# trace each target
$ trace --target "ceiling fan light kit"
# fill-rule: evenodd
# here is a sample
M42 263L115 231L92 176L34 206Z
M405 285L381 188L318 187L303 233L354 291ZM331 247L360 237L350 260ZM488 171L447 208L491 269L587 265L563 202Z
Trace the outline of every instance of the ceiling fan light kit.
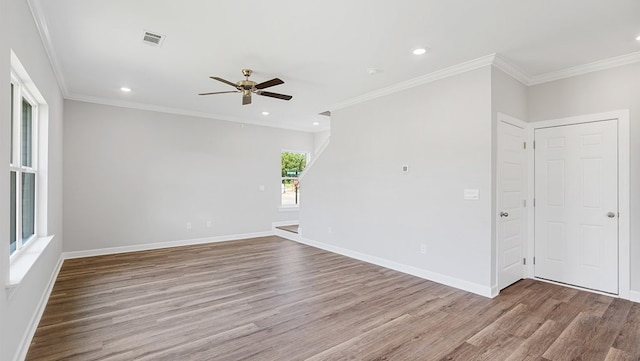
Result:
M201 93L198 95L208 95L228 93L243 93L242 104L245 105L251 104L252 100L252 94L254 94L285 100L291 100L292 96L288 95L263 91L262 89L271 87L285 83L280 78L274 78L265 82L259 83L249 80L252 73L252 69L242 69L242 73L245 79L234 83L219 77L211 77L209 78L222 82L237 89L234 91L227 91L215 92Z

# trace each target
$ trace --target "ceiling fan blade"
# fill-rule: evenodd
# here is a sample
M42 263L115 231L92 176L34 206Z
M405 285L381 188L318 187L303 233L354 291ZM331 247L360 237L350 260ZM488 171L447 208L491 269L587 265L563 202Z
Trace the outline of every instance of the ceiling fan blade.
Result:
M258 84L254 87L257 89L262 89L274 86L279 85L284 83L285 82L278 78L275 78Z
M275 93L265 91L261 91L256 94L258 94L264 96L276 98L284 100L288 100L287 101L292 99L292 96L283 94Z
M251 104L251 95L250 93L247 95L243 95L242 104L242 105L246 105Z
M229 85L235 88L237 88L237 85L234 83L224 79L217 77L212 77L214 76L210 77L210 78L224 83Z
M241 91L222 91L220 92L215 92L201 93L198 95L211 95L216 94L233 93L238 93Z

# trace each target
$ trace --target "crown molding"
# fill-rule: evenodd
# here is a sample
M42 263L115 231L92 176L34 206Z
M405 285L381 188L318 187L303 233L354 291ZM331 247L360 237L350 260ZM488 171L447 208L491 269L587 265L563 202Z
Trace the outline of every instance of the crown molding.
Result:
M356 97L344 101L328 107L328 111L341 109L418 86L426 84L490 65L495 67L527 86L535 85L612 68L629 64L640 62L640 52L632 53L552 72L531 76L510 62L500 55L495 53L446 68ZM47 22L42 9L40 0L26 0L28 4L59 87L65 99L75 100L100 104L190 116L228 121L307 132L317 132L323 129L317 129L311 130L304 127L272 125L225 116L139 103L127 102L110 99L71 94L68 89L51 39Z
M306 133L314 133L324 130L315 128L311 130L302 126L297 126L283 125L275 123L271 123L267 124L263 122L216 114L186 110L177 108L165 107L142 103L134 102L98 97L70 94L64 98L70 100L103 105L125 108L163 113L223 121L266 127L305 132Z
M530 85L531 77L526 73L522 70L507 60L499 54L495 54L495 57L492 65L528 87Z
M635 52L633 53L627 54L582 65L573 67L558 71L551 72L534 76L530 78L529 85L535 85L571 77L608 69L633 63L640 62L640 52Z
M494 61L496 54L491 54L486 56L469 61L443 69L412 79L359 96L333 105L329 107L330 111L342 109L357 104L412 88L473 70L491 65Z
M39 0L27 0L27 3L33 16L34 22L39 33L46 53L62 94L66 98L69 93L58 61L54 49L50 36L48 25L40 4Z
M530 86L612 68L638 62L640 62L640 52L636 52L628 54L557 71L531 76L519 68L499 54L492 54L463 63L430 73L420 77L403 82L378 90L335 104L328 109L332 110L338 110L370 100L395 93L442 79L490 65L499 69L520 82L526 86Z

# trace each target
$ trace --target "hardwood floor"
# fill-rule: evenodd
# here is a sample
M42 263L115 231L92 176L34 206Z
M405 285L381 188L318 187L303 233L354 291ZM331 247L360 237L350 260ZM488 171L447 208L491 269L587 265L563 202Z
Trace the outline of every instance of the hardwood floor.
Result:
M495 300L486 298L275 237L69 260L65 261L27 356L27 360L390 360L640 360L640 304L531 280L523 280L506 289Z

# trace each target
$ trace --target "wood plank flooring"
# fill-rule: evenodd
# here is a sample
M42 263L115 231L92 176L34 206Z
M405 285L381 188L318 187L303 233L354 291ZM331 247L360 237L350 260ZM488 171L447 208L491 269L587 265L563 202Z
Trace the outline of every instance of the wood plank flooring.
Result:
M506 289L496 299L490 299L275 237L264 237L249 240L68 260L64 263L28 353L27 360L261 360L607 360L640 360L640 304L531 280L523 280Z

